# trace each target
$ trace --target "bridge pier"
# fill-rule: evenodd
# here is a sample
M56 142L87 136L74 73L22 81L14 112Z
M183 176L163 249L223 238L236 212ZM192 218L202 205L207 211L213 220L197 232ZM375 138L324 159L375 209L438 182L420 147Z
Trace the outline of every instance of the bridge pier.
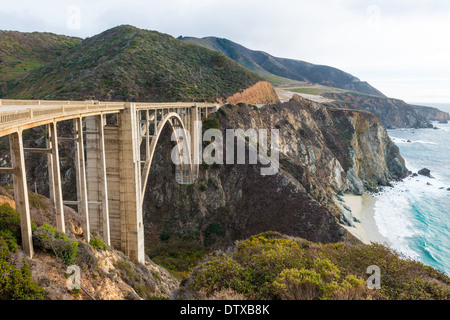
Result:
M89 244L90 238L90 227L89 218L88 197L87 188L86 173L86 169L84 151L83 126L81 117L77 117L79 118L74 119L74 131L75 153L76 182L77 186L77 192L78 210L82 218L83 237Z
M86 117L86 135L87 167L87 192L89 212L88 216L90 232L99 234L106 244L110 245L110 231L109 220L108 193L106 169L105 147L104 136L104 125L105 123L103 114Z
M22 131L10 134L10 147L13 171L14 197L16 210L20 215L22 246L25 253L29 258L32 258L34 254L32 239L32 234L30 212L28 197L28 193L23 145L22 135Z
M135 103L126 103L124 109L119 113L118 118L119 156L118 169L120 180L120 209L121 231L121 250L131 258L143 263L145 261L144 244L143 219L141 200L141 166L140 159L138 130L138 121Z
M52 200L56 213L56 225L58 230L65 233L65 226L64 211L62 191L62 187L60 169L58 141L57 130L56 122L48 124L47 129L48 138L47 143L48 143L47 148L50 150L48 166L49 170L49 178L50 192Z

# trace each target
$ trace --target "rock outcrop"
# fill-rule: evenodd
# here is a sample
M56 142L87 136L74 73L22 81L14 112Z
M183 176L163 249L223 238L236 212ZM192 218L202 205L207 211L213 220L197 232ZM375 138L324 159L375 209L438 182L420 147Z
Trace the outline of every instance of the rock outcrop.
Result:
M448 112L446 112L442 111L437 108L430 107L424 106L413 105L413 106L417 111L420 114L430 121L438 121L444 123L448 122L450 120L450 116Z
M265 81L261 81L250 87L227 98L227 102L234 104L240 103L253 104L271 104L280 102L276 91L274 87L269 82Z
M416 108L417 107L408 104L401 100L397 99L373 96L354 93L325 93L322 95L335 101L329 105L335 107L346 108L350 109L370 111L378 116L385 127L389 129L402 128L431 128L433 127L426 117L421 114Z

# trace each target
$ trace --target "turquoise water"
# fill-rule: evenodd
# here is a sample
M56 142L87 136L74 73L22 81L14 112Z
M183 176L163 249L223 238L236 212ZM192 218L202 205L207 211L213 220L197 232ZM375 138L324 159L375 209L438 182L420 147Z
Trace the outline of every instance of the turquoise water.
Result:
M375 220L379 230L390 242L391 247L409 257L440 270L450 275L450 191L446 190L450 187L450 124L432 123L440 129L404 129L388 130L389 135L399 148L409 170L416 173L423 168L431 169L432 178L421 176L405 178L402 182L395 183L393 188L384 188L382 192L377 195L377 202L375 208ZM438 105L441 110L450 111L450 105Z
M397 144L409 170L416 173L421 169L426 167L431 170L432 178L422 176L405 178L402 182L395 183L393 188L385 188L376 196L378 200L375 207L375 218L379 231L389 240L392 247L405 255L442 271L450 275L450 191L446 191L450 186L450 124L432 123L440 129L404 129L388 130L391 139Z

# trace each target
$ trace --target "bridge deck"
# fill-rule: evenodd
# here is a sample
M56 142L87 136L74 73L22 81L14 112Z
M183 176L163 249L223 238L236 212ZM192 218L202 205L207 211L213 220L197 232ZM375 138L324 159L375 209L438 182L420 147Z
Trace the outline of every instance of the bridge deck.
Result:
M76 118L75 117L97 115L103 113L116 113L125 108L125 102L104 102L92 100L88 101L63 101L41 100L4 100L0 99L0 137L10 134L17 131L19 127L25 129L46 124L53 121L59 121ZM159 103L136 102L136 110L183 108L187 108L196 105L200 108L209 108L218 107L218 104L189 102Z

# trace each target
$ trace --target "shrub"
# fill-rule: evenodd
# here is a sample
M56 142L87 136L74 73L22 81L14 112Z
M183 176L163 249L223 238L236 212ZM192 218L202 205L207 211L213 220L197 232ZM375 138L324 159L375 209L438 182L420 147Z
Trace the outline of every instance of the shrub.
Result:
M20 221L19 214L13 209L7 205L2 205L0 208L0 300L41 300L45 299L45 293L43 289L38 286L36 282L32 281L28 262L25 259L24 265L21 269L17 269L15 265L8 260L10 253L19 251L17 242L20 237Z
M247 270L234 260L221 255L201 265L201 269L195 272L195 276L194 280L191 284L191 287L195 290L204 292L208 296L221 291L224 289L231 289L234 291L241 293L251 293L254 289L246 278Z
M224 232L222 227L220 224L216 223L211 223L204 231L204 238L205 238L204 242L205 246L208 246L213 244L216 242L217 238L223 236Z
M339 285L336 281L329 284L324 288L325 293L322 297L322 299L327 300L355 300L372 299L372 292L368 289L364 280L360 279L353 275L348 275Z
M281 298L285 300L315 300L320 298L324 289L324 284L320 275L314 271L305 269L287 269L282 271L273 283L274 287Z
M48 250L57 256L61 261L67 265L71 265L76 263L78 254L78 242L72 240L68 238L61 232L57 230L48 224L44 224L44 225L38 228L33 231L33 237L36 247L41 249L45 251Z
M218 120L211 118L206 118L202 120L202 129L203 133L210 129L220 129L220 124Z
M102 241L98 238L94 237L89 242L89 243L94 249L99 250L105 250L107 249L107 245Z
M0 205L0 230L8 230L11 234L13 236L18 240L19 240L21 236L20 229L21 231L20 222L20 217L19 213L6 204L2 204L4 205Z
M22 270L16 269L12 264L4 263L4 260L1 264L2 267L0 271L3 274L9 274L5 277L3 275L0 279L0 300L45 300L45 291L37 285L37 283L31 279L31 275L28 262L25 262Z

